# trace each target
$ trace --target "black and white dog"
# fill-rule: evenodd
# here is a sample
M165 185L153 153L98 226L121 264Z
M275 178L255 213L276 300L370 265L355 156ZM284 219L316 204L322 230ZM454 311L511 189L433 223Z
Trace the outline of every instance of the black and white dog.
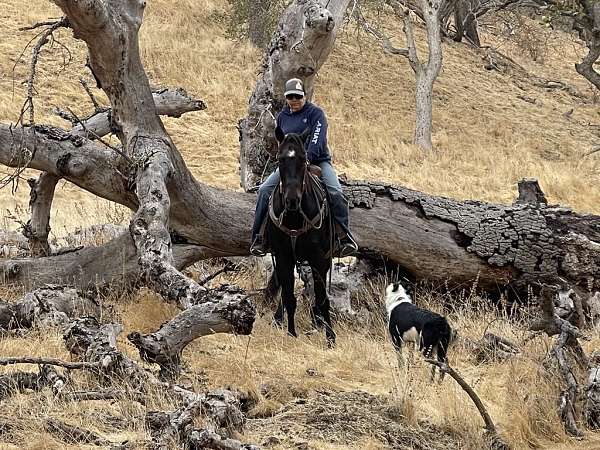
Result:
M386 289L386 305L389 321L388 326L392 341L399 357L399 363L401 363L401 353L403 345L408 342L412 342L414 346L418 345L419 350L428 358L436 357L439 362L447 362L447 350L453 337L453 333L447 321L443 316L428 310L420 308L414 305L401 283L392 283ZM435 365L432 371L432 381L435 374ZM444 371L440 377L441 381L444 376Z

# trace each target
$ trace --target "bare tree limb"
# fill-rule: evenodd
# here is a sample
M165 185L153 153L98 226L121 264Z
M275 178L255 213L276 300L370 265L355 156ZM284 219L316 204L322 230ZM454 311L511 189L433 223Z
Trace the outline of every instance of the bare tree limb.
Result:
M0 358L0 366L19 364L53 365L63 367L69 369L98 369L98 363L82 362L73 362L63 361L55 358L33 357L25 356L27 357L22 357Z
M508 450L510 447L502 439L499 435L495 426L488 412L480 398L467 382L451 367L446 363L431 359L424 359L429 363L440 368L442 372L447 373L456 381L472 400L480 414L484 422L486 431L492 440L492 448L499 450L504 449Z
M111 441L90 430L83 429L49 417L46 421L46 430L51 434L63 441L70 444L92 444L98 446L107 446L111 444Z

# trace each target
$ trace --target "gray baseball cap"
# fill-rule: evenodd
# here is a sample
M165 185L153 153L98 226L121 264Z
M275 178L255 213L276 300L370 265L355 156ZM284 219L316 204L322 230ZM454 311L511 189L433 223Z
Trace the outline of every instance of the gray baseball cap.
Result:
M295 94L303 96L305 95L303 83L300 79L296 78L293 78L288 80L285 84L285 90L284 95L286 96L291 94Z

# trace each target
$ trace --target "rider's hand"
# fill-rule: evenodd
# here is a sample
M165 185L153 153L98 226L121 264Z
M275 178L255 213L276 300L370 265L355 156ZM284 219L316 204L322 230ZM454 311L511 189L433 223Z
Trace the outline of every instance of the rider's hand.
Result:
M309 167L309 172L315 176L320 177L322 173L322 171L320 167L319 166L310 164Z

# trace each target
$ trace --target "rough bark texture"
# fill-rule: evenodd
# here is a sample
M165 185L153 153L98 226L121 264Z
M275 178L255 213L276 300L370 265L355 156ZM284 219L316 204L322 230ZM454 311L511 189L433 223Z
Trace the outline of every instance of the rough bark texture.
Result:
M530 325L530 329L535 331L541 330L550 336L559 334L553 346L552 351L565 385L559 396L558 406L559 414L564 425L566 432L573 436L579 437L584 436L577 424L577 405L579 393L579 386L568 355L572 355L580 366L587 368L590 363L577 339L583 336L579 329L571 323L558 315L555 309L555 303L562 303L559 297L560 290L557 286L543 285L539 296L542 317L536 320Z
M135 194L137 210L130 224L130 231L136 248L138 261L147 284L164 297L176 301L183 307L190 306L204 289L199 285L179 272L173 265L169 228L170 208L172 203L182 200L199 186L195 183L157 114L150 86L142 65L139 52L138 35L146 2L139 0L130 1L82 2L56 0L57 5L63 10L76 37L85 41L88 47L90 65L111 103L111 129L122 143L129 169L128 186L123 186L123 180L119 185Z
M50 418L46 420L45 428L50 434L64 442L71 444L84 444L100 446L109 446L111 441L90 430L88 430L75 426L71 425L56 419Z
M350 0L330 0L325 8L318 0L295 0L286 9L282 15L269 47L265 54L261 73L250 99L247 117L241 120L239 125L240 137L240 166L241 186L247 191L253 191L275 167L274 158L276 143L274 135L275 121L284 104L283 88L286 80L295 77L300 78L304 81L307 98L311 100L314 89L314 77L328 57L331 50L348 4Z
M547 200L539 184L537 179L533 178L524 178L518 182L518 197L515 202L517 204L527 204L538 205L540 204L547 205Z
M477 28L477 18L476 16L478 7L480 6L482 2L478 0L458 0L455 5L454 14L454 19L456 30L456 34L453 36L455 41L460 42L465 36L474 45L478 47L481 46L480 40Z
M153 411L148 412L146 416L146 423L151 435L151 441L149 448L157 450L167 449L175 447L179 448L208 449L254 450L258 448L220 435L222 434L226 436L233 432L242 431L244 423L240 393L227 390L218 390L203 394L197 394L175 388L175 391L183 394L184 406L171 412ZM207 429L199 430L194 428L193 419L203 413L204 424Z
M51 388L55 394L59 393L62 389L66 381L65 377L59 374L52 366L46 365L41 365L39 373L24 372L18 371L0 375L0 400L3 400L18 392L23 392L27 390L39 391L47 387Z
M588 49L588 53L583 58L581 62L575 64L576 71L583 76L600 91L600 74L594 69L594 65L600 57L600 4L594 0L578 0L583 10L583 14L578 15L576 20L580 36L585 43Z
M525 205L502 205L473 201L459 201L429 195L387 183L347 181L343 187L351 205L351 224L362 252L381 256L398 263L417 278L465 285L478 279L479 287L493 289L509 284L519 290L529 283L562 276L570 286L578 286L586 292L600 291L600 216L580 215L566 208ZM59 276L67 281L98 280L108 283L139 274L131 239L124 236L103 246L43 259L8 260L0 262L0 272L6 282L25 283L30 286ZM216 234L220 240L216 246L226 255L248 255L250 220L253 208L252 196L241 193L228 193L231 209L221 202L223 197L213 197L208 209L223 208L223 212L231 216L230 226L223 227L220 214L215 214L212 221L206 218L200 223L181 223L172 211L171 226L179 232L183 229L191 242L215 244ZM189 262L213 255L211 248L182 244L174 246L175 261ZM206 202L189 200L188 209L202 209ZM180 259L177 255L178 248L184 252Z
M584 414L588 428L596 430L600 429L600 352L596 352L590 356L590 366L588 372L588 376L585 391L586 399L584 407Z
M100 307L96 300L81 294L74 289L66 286L47 286L26 294L21 300L11 303L0 301L0 330L10 330L24 328L30 328L37 324L49 326L67 324L70 318L86 316L100 317Z
M209 334L226 332L247 335L251 332L255 316L255 310L248 298L240 289L233 286L225 285L218 289L209 291L211 296L210 301L203 300L202 304L188 308L168 322L162 325L156 332L145 335L135 332L128 335L128 339L138 348L141 357L148 362L160 364L162 375L175 374L179 373L182 350L194 339Z

